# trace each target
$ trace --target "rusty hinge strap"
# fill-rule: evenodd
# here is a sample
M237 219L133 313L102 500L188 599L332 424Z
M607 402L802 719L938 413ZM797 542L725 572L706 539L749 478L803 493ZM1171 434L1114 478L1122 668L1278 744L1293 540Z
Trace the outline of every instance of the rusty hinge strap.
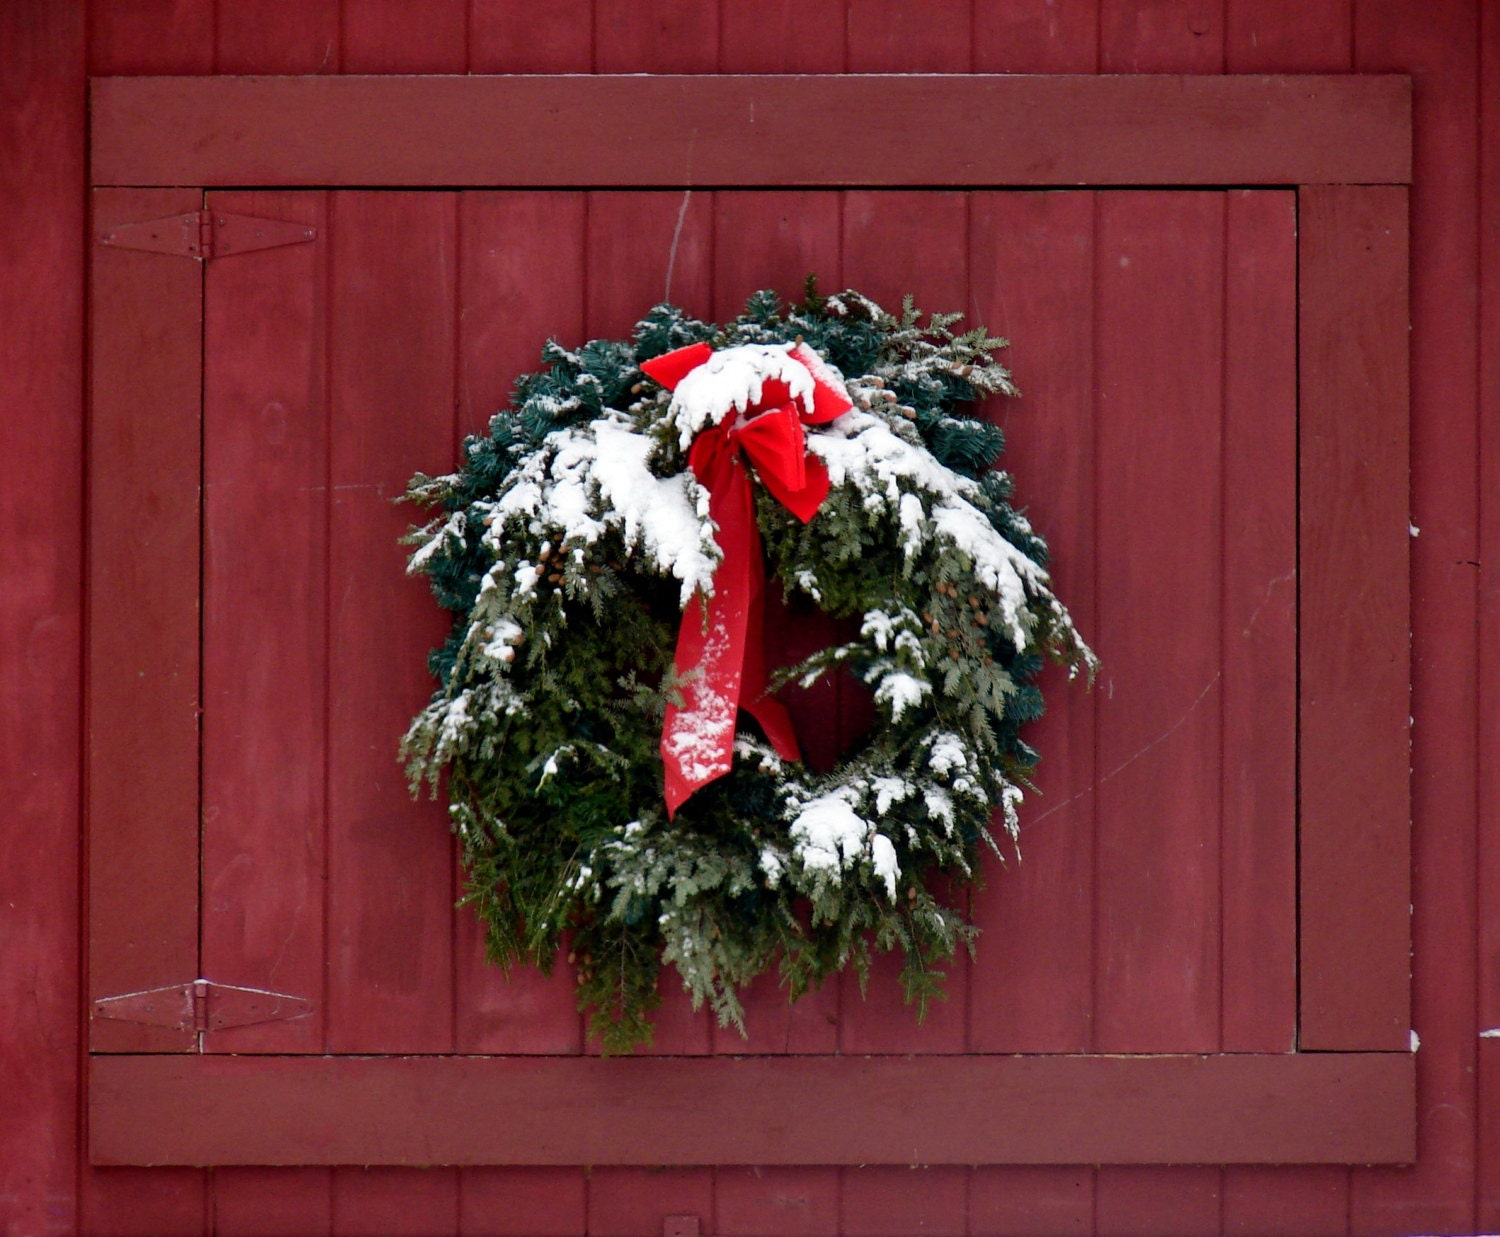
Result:
M317 239L317 228L293 221L267 219L218 211L203 210L130 224L119 225L100 233L99 242L105 246L186 257L201 261L282 246L306 243Z
M265 990L220 984L200 978L188 983L98 999L92 1003L92 1017L145 1024L176 1030L203 1032L304 1017L314 1012L311 1002L303 998Z

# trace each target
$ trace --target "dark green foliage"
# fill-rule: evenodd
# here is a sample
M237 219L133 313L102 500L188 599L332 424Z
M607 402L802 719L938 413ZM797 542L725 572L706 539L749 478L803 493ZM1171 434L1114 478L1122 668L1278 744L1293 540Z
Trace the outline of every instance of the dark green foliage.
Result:
M823 298L810 282L804 302L786 308L769 291L754 294L741 318L719 327L657 305L629 341L591 341L573 352L548 342L541 371L524 377L486 435L468 439L456 474L412 480L409 496L437 513L413 538L413 563L456 619L450 640L429 659L440 686L404 741L414 785L443 777L469 877L466 899L486 923L492 961L549 968L566 942L591 1029L608 1052L647 1040L661 965L674 966L695 1001L710 1004L722 1023L740 1025L737 989L775 965L793 998L849 965L864 975L873 951L902 950L904 991L919 1010L940 993L941 963L974 937L959 911L928 893L929 874L969 881L997 809L1008 832L1034 755L1019 732L1043 707L1033 681L1045 658L1093 664L1042 572L1046 546L1010 504L1009 478L991 470L1004 444L998 428L961 407L986 394L1015 393L983 330L953 335L954 316L921 320L909 301L895 317L853 291ZM588 454L606 426L638 436L649 472L691 496L668 397L640 372L640 361L687 344L789 343L800 338L844 373L856 409L812 445L856 462L806 526L757 486L756 501L767 565L788 598L845 620L859 635L783 672L780 681L847 672L874 693L878 724L826 775L779 761L744 717L733 772L701 789L668 821L659 748L683 596L670 564L602 502ZM526 487L546 494L583 475L591 523L560 524ZM857 825L858 852L818 850L815 823L833 815ZM862 462L889 457L900 466L884 473Z

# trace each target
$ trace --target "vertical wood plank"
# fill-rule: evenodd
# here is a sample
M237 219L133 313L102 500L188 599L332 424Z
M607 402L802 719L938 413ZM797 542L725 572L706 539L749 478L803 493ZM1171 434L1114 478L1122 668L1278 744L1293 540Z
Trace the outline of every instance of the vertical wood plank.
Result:
M1301 981L1300 1043L1304 1049L1403 1050L1409 1022L1408 920L1409 882L1408 599L1400 583L1408 572L1406 191L1399 187L1316 187L1300 193L1301 544L1319 547L1315 562L1304 561L1300 585ZM1351 479L1338 488L1307 482L1334 475Z
M664 1219L669 1216L697 1216L700 1234L714 1234L719 1230L714 1206L714 1170L662 1168L658 1169L600 1168L592 1171L588 1180L588 1237L638 1237L662 1232Z
M398 543L413 516L393 503L414 471L440 472L452 462L454 420L456 210L452 194L336 193L331 209L331 513L329 563L329 903L328 1050L338 1052L440 1052L452 1050L452 914L454 865L445 814L436 802L411 802L397 755L398 740L430 692L424 652L442 640L446 624L420 583L404 576L405 548Z
M461 1171L460 1223L458 1231L465 1237L573 1237L587 1231L587 1170L571 1168L469 1168Z
M325 1168L219 1168L212 1171L214 1237L305 1237L332 1232L332 1170Z
M155 74L204 74L214 72L214 0L135 0L131 3L120 3L116 0L88 0L89 71L92 76Z
M585 209L581 193L475 192L463 195L460 230L458 400L460 431L483 434L493 414L507 405L517 377L539 369L542 344L552 337L571 347L583 342ZM582 1029L572 968L560 963L549 977L530 967L514 967L509 974L486 962L483 926L471 908L456 909L457 985L457 1048L463 1052L571 1053L581 1050Z
M346 1167L333 1170L333 1237L437 1237L458 1231L457 1170L449 1168L368 1168Z
M593 9L591 0L554 0L543 6L521 0L471 0L469 20L469 71L476 73L585 73L592 70Z
M99 190L94 195L91 304L92 340L89 496L91 505L88 757L90 1000L189 982L198 975L199 607L202 267L189 258L103 246L98 239L116 227L198 209L202 195L196 190ZM194 1034L114 1020L95 1020L90 1044L100 1051L188 1051L194 1046Z
M1205 1167L1103 1167L1098 1170L1095 1232L1113 1237L1200 1237L1221 1232L1220 1169Z
M713 305L713 193L649 192L596 192L588 195L585 333L589 338L625 338L653 305L665 299L700 317L710 317ZM711 1046L713 1017L707 1009L695 1012L675 970L667 968L661 978L662 1004L652 1013L653 1043L647 1051L666 1054L708 1052Z
M1391 923L1381 941L1389 951L1398 947L1397 906L1412 906L1411 1024L1423 1041L1416 1060L1421 1113L1418 1163L1412 1172L1355 1170L1351 1198L1351 1228L1355 1233L1473 1231L1476 1172L1474 1128L1477 1039L1475 954L1476 920L1477 772L1494 754L1476 745L1479 489L1477 287L1480 22L1491 6L1475 0L1447 0L1417 10L1389 0L1358 0L1354 9L1354 67L1357 72L1397 71L1413 75L1414 119L1409 258L1399 268L1410 273L1410 519L1422 534L1402 544L1410 555L1410 748L1410 812L1413 825L1409 891L1381 885L1372 895L1386 904ZM1399 473L1381 474L1372 463L1368 476L1394 493L1368 516L1386 534L1393 557L1405 484ZM1390 698L1382 732L1392 783L1397 781L1399 695ZM1403 776L1382 813L1365 827L1372 844L1405 806ZM1384 271L1389 249L1366 234L1375 251L1361 255ZM1395 336L1404 322L1390 321L1385 348L1407 357ZM1369 695L1387 686L1383 664ZM1368 570L1382 570L1390 560L1372 556ZM1393 642L1398 614L1385 612ZM1372 359L1371 378L1382 379L1379 359ZM1391 207L1397 221L1407 218L1404 208ZM1398 982L1392 961L1387 982Z
M1221 194L1133 192L1101 195L1097 263L1097 457L1099 600L1096 649L1104 664L1099 678L1095 1051L1213 1051L1219 1044L1219 821L1220 803L1221 411L1223 201Z
M210 1232L209 1170L174 1168L95 1169L85 1165L81 1167L78 1232L107 1237L208 1237Z
M1240 191L1226 196L1225 366L1223 507L1229 515L1224 534L1223 667L1224 678L1222 851L1223 927L1222 1047L1227 1051L1292 1051L1296 1033L1296 787L1297 357L1295 196L1292 192Z
M205 271L203 650L201 927L202 973L217 982L284 992L310 1001L315 1012L305 1018L212 1032L204 1040L207 1052L318 1052L323 1046L327 657L326 575L328 530L325 293L327 254L325 196L318 193L221 193L208 196L211 210L303 223L319 231L319 240L210 262Z
M223 74L297 74L338 73L341 65L339 0L303 0L293 5L281 0L235 0L216 6L216 72Z
M1309 0L1296 6L1276 4L1227 4L1225 16L1225 70L1231 73L1342 73L1352 71L1353 0Z
M720 0L721 45L719 71L725 73L836 73L842 70L845 57L846 6L843 0Z
M695 0L595 0L595 24L594 71L601 73L657 73L690 74L716 72L718 67L719 39L718 4L705 4Z
M970 1199L970 1232L977 1234L1003 1234L1007 1237L1080 1237L1093 1233L1094 1193L1094 1170L1087 1167L1060 1166L1026 1167L979 1167L971 1170Z
M973 71L981 73L1093 73L1098 69L1099 16L1097 0L1060 6L1052 0L973 0L974 16Z
M1223 1173L1223 1232L1226 1237L1341 1237L1348 1228L1349 1171L1341 1166L1293 1167L1228 1166Z
M816 1167L725 1167L715 1171L716 1234L720 1237L837 1237L839 1233L839 1169Z
M738 192L716 194L713 318L720 323L742 312L747 296L762 288L772 288L788 303L800 299L806 275L817 273L824 291L840 288L840 198L836 192ZM744 995L748 1041L733 1029L714 1028L714 1045L719 1052L831 1052L837 1043L838 985L829 983L790 1006L775 973L762 976ZM779 693L789 710L805 757L814 767L831 768L840 756L837 739L837 684L828 678L805 690L791 685ZM794 620L786 608L770 604L765 633L770 665L787 665L835 642L837 627L822 614L798 612Z
M858 191L845 194L843 280L871 297L889 311L900 314L903 295L910 293L923 312L954 312L968 306L968 201L964 193ZM897 976L901 965L899 955L881 955L872 967L865 998L853 974L841 975L842 1005L840 1045L843 1052L963 1052L966 1045L969 959L962 951L944 968L946 1000L933 1001L920 1027L911 1008L904 1004ZM846 702L842 729L845 742L856 733L858 700Z
M1480 664L1478 745L1481 752L1500 751L1500 565L1500 498L1495 481L1500 475L1500 348L1492 342L1481 347L1479 380L1480 474L1480 545L1479 646ZM1480 55L1479 242L1480 301L1480 340L1500 339L1500 12L1487 6L1481 9ZM1478 772L1479 838L1478 1027L1481 1033L1500 1030L1500 843L1500 772L1493 761L1481 760ZM1478 1096L1477 1183L1477 1227L1500 1230L1500 1036L1492 1035L1480 1039L1476 1084Z
M0 985L0 1198L15 1232L72 1231L78 1226L75 1163L79 1139L78 1102L80 730L84 481L84 288L86 281L85 107L85 14L81 1L23 0L0 7L0 141L0 265L7 273L0 311L0 448L0 677L0 789L8 809L0 840Z
M847 0L848 62L850 72L949 73L969 71L971 60L971 0L930 0L918 6L895 0Z
M1100 0L1100 71L1107 73L1215 73L1224 71L1224 0Z
M1017 478L1016 501L1048 541L1053 582L1087 640L1095 631L1093 348L1094 194L1078 193L975 193L971 210L971 302L974 322L1012 341L1000 358L1011 367L1023 395L991 409L1007 432L1007 449L999 464ZM974 915L981 932L972 975L971 1052L1086 1052L1090 1048L1092 1017L1094 794L1094 696L1059 672L1043 676L1048 713L1025 734L1044 756L1035 773L1037 789L1023 804L1018 863L990 863L988 885L975 895Z
M841 1233L845 1237L903 1237L913 1233L932 1234L936 1237L961 1237L966 1231L967 1169L959 1167L873 1166L845 1170Z
M424 0L417 6L406 0L341 0L343 19L342 71L350 73L463 73L467 68L468 0Z

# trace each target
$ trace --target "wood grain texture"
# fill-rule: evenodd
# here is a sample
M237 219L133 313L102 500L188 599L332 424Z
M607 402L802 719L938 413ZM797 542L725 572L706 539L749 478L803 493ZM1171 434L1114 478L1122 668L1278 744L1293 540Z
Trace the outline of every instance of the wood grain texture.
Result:
M1212 1163L1409 1162L1414 1152L1413 1061L1408 1053L1114 1057L705 1057L683 1058L281 1057L100 1055L90 1065L90 1153L95 1164L251 1163L708 1165L740 1162L766 1164L1169 1163L1197 1159ZM525 1113L526 1121L496 1120L503 1113Z
M216 45L216 71L221 74L270 73L295 74L338 73L342 66L339 0L303 0L293 5L281 0L235 0L215 5Z
M1223 194L1131 192L1101 195L1097 246L1096 463L1098 613L1095 649L1104 664L1098 683L1095 1049L1102 1051L1215 1051L1220 1045L1220 902L1221 716L1224 688L1221 654L1222 502Z
M326 586L329 521L326 305L328 257L326 194L223 193L209 195L210 210L304 223L319 233L317 241L213 260L205 268L203 651L201 922L202 973L217 982L281 992L307 1000L315 1011L308 1017L213 1032L203 1042L207 1051L322 1051L324 1027L328 632Z
M846 0L720 0L720 41L719 72L739 74L795 74L814 73L837 74L846 67Z
M1222 935L1222 1047L1227 1051L1292 1051L1297 1015L1296 935L1297 475L1297 409L1296 204L1291 191L1235 191L1226 196L1223 445L1224 568L1220 642L1223 674L1221 847Z
M91 75L169 73L212 73L216 71L214 51L214 0L135 0L131 3L121 3L117 0L87 0L89 69Z
M0 257L7 288L0 300L0 443L0 698L0 781L7 809L0 833L0 1005L0 1209L16 1232L65 1231L78 1225L74 1162L78 1130L80 846L81 670L83 545L80 533L84 475L84 306L86 217L84 123L85 32L83 3L27 0L0 8L0 150Z
M968 185L1404 183L1410 176L1409 83L1402 77L944 76L479 77L115 78L92 85L92 169L97 184L648 186L655 185L751 186ZM816 140L808 140L808 116L818 116ZM904 140L914 128L925 136L919 144Z
M1308 188L1300 194L1300 438L1302 571L1300 583L1301 989L1300 1045L1306 1049L1399 1049L1406 1044L1410 1014L1409 935L1409 619L1405 581L1408 573L1406 192L1400 188Z
M1165 73L1210 74L1223 72L1224 27L1226 3L1222 0L1196 0L1186 4L1178 0L1101 0L1099 7L1099 68L1103 73Z
M973 71L980 73L1093 73L1097 71L1099 34L1097 5L1059 5L1049 0L973 0Z
M1096 1232L1114 1237L1194 1237L1220 1231L1220 1169L1171 1165L1136 1168L1101 1167L1098 1171L1095 1222Z
M398 543L413 517L394 502L415 470L439 474L453 460L457 223L451 194L334 194L331 216L330 362L331 410L329 593L329 948L328 1045L332 1051L451 1051L453 1044L451 907L455 896L451 840L440 804L410 798L397 753L399 739L432 690L419 651L441 643L447 623L420 583L404 576L406 549Z
M932 0L920 5L905 4L900 0L848 0L847 9L848 70L855 73L962 73L969 69L971 57L971 0Z
M99 239L118 225L165 217L198 208L202 195L194 190L97 191L91 224L91 370L89 587L91 606L88 645L88 798L90 893L89 997L96 999L189 982L198 976L199 692L199 610L202 267L188 258L104 246ZM90 1041L95 1050L188 1051L194 1046L194 1033L112 1020L95 1020Z
M423 0L417 9L407 0L340 0L342 40L342 69L347 73L410 74L461 74L467 70L468 42L468 0Z
M1225 16L1225 69L1230 73L1275 72L1333 73L1353 71L1353 0L1308 0L1295 6L1275 4L1255 5L1227 4Z
M966 194L856 191L845 194L843 226L843 280L894 313L900 313L904 296L911 295L917 308L927 313L961 312L968 303L968 202ZM961 950L938 967L945 973L942 998L931 1002L920 1024L914 1008L904 1002L899 976L905 957L899 950L877 956L864 989L853 972L841 973L840 1049L844 1052L887 1052L955 1053L967 1050L969 957ZM869 707L867 694L848 692L840 735L846 743L863 731ZM967 892L945 895L967 911Z
M829 1167L753 1167L722 1167L715 1171L715 1232L723 1237L841 1237L840 1183L840 1169Z
M461 432L483 434L493 414L507 406L517 378L540 368L541 347L550 338L572 348L584 342L586 203L583 193L478 192L463 195L459 208L459 287L457 400ZM561 961L549 977L530 967L516 967L508 974L486 962L483 927L473 909L460 906L455 912L457 1049L464 1052L579 1052L583 1040L573 969ZM460 459L458 443L452 444L451 460Z
M595 28L604 34L595 41L595 71L602 74L712 74L718 69L719 23L718 4L704 4L696 0L594 0ZM650 119L643 116L631 119L644 125L643 135L650 135Z
M1477 405L1480 336L1476 297L1479 22L1488 5L1475 0L1445 0L1420 13L1388 0L1360 0L1355 12L1355 70L1364 71L1400 63L1422 84L1422 106L1415 118L1420 138L1410 216L1411 312L1422 324L1411 331L1411 520L1423 534L1409 541L1413 606L1411 610L1411 809L1413 821L1411 861L1412 1024L1423 1040L1417 1067L1427 1120L1420 1166L1410 1175L1355 1172L1351 1197L1351 1229L1358 1234L1403 1229L1416 1232L1474 1230L1476 1033L1475 904L1475 863L1480 805L1476 791L1476 771L1494 755L1476 741L1480 474Z
M1097 194L1079 193L984 193L972 195L970 215L970 295L972 321L1013 342L998 358L1012 369L1022 397L991 402L990 412L1007 432L1007 449L1000 464L1017 478L1016 500L1048 542L1053 583L1087 641L1097 632L1094 384L1094 237ZM1035 773L1038 794L1028 795L1022 809L1019 858L1003 864L987 854L987 886L974 896L974 917L981 934L972 973L969 1049L986 1052L1086 1052L1092 1045L1096 694L1057 671L1041 678L1048 712L1025 736L1044 756Z
M552 0L544 6L520 0L471 0L469 18L469 71L475 73L586 73L592 70L594 16L591 0Z
M977 1166L970 1171L969 1204L971 1232L1004 1234L1008 1237L1068 1237L1093 1233L1096 1171L1089 1167L1060 1166L1012 1167Z

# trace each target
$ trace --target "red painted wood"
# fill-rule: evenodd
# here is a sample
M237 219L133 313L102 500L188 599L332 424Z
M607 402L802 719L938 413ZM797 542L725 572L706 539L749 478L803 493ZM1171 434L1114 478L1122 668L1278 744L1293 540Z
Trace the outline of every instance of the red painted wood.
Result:
M647 192L643 193L596 193L589 195L587 213L587 293L585 325L588 338L626 338L653 305L666 299L701 317L709 317L712 307L713 193ZM707 1010L694 1011L675 971L663 971L659 987L664 999L653 1015L654 1030L651 1053L705 1053L711 1048L713 1017Z
M1353 0L1310 0L1296 5L1225 5L1225 68L1230 73L1275 72L1335 73L1352 71Z
M1480 55L1480 136L1478 185L1480 280L1479 322L1482 344L1479 360L1480 488L1480 553L1479 634L1480 680L1478 745L1481 752L1495 751L1500 740L1500 627L1495 622L1500 613L1500 507L1492 488L1500 463L1500 349L1493 343L1500 318L1500 141L1500 13L1481 8ZM1481 1031L1500 1030L1500 850L1495 843L1500 831L1495 805L1500 804L1500 772L1491 760L1480 760L1478 771L1478 1011L1477 1024ZM1500 1229L1500 1035L1480 1039L1476 1081L1478 1134L1476 1161L1477 1228Z
M1013 342L1000 356L1012 369L1023 396L995 402L992 411L1007 432L1007 450L1000 463L1018 479L1017 501L1048 539L1054 583L1087 640L1097 630L1095 584L1093 297L1095 194L979 193L972 198L970 283L973 320ZM1002 865L987 855L988 885L975 896L974 915L981 932L972 974L970 1051L1083 1052L1091 1047L1094 853L1094 718L1097 696L1057 672L1043 678L1048 713L1026 736L1045 755L1036 772L1037 789L1023 804L1019 860Z
M595 33L594 68L597 73L645 73L704 74L718 71L718 6L690 0L594 0ZM648 117L635 118L643 124L642 133L652 131Z
M1301 1046L1308 1049L1368 1048L1399 1050L1406 1045L1409 1016L1408 925L1409 717L1407 590L1392 586L1407 577L1406 191L1398 188L1311 188L1300 193L1300 467L1303 478L1340 477L1340 486L1302 485L1300 514L1302 543L1319 548L1314 562L1304 564L1300 587L1301 867Z
M902 4L901 0L847 0L848 69L854 73L959 73L969 71L971 55L971 0L931 0L921 5Z
M392 503L416 469L436 473L450 465L453 451L457 235L455 201L449 194L335 194L331 211L332 281L330 296L331 461L329 735L328 1048L342 1052L450 1051L453 1044L451 927L455 872L445 814L436 802L411 802L397 756L398 740L432 687L417 651L441 642L446 625L421 584L404 576L405 548L397 543L413 513Z
M973 0L973 70L980 73L1094 73L1098 66L1098 4L1059 5L1049 0Z
M593 1169L588 1178L588 1237L635 1237L639 1234L663 1232L663 1222L667 1216L693 1216L698 1218L701 1233L712 1234L718 1231L714 1210L714 1172L708 1169L662 1169L642 1170L606 1167Z
M843 280L898 315L905 295L911 293L918 308L927 312L956 312L968 305L968 195L955 193L851 192L845 196L843 231ZM963 951L944 966L946 999L932 1002L923 1023L917 1025L914 1009L904 1003L898 978L902 963L900 954L885 954L874 960L864 995L854 973L841 974L840 1049L845 1052L963 1052L966 1047L969 958ZM846 742L859 733L867 704L853 699L844 709L843 729Z
M332 1170L324 1168L215 1168L212 1178L212 1231L216 1237L303 1237L331 1232L333 1211Z
M1223 1171L1222 1231L1228 1237L1323 1237L1347 1232L1349 1170L1339 1167L1300 1167L1296 1169L1231 1166Z
M845 1169L841 1232L849 1237L901 1237L913 1233L933 1234L937 1237L962 1237L966 1230L967 1169L959 1167L880 1166Z
M592 70L593 15L590 0L555 0L543 6L520 0L471 0L469 18L469 71L475 73L586 73Z
M1471 0L1450 0L1420 14L1384 0L1359 4L1355 14L1355 69L1399 63L1422 84L1422 105L1417 115L1419 181L1411 196L1411 309L1424 325L1411 332L1411 513L1423 535L1411 541L1411 635L1412 791L1412 1023L1424 1043L1417 1059L1427 1123L1418 1170L1404 1179L1377 1173L1355 1173L1351 1204L1352 1232L1474 1230L1476 1030L1475 901L1477 771L1493 754L1477 743L1477 650L1480 473L1476 382L1479 362L1475 284L1479 222L1474 211L1478 172L1479 24L1487 5Z
M551 337L571 347L583 342L585 205L583 194L475 192L461 198L460 228L458 398L460 429L466 433L484 433L491 417L508 403L517 378L539 368L541 347ZM470 907L455 911L457 1050L464 1052L578 1052L583 1040L573 970L561 960L549 977L528 966L513 969L509 976L486 961L482 926ZM450 459L458 459L456 443Z
M1179 1163L1194 1158L1213 1163L1409 1162L1414 1152L1413 1061L1407 1052L1125 1057L927 1056L632 1057L282 1057L99 1055L90 1064L91 1155L98 1164L262 1163L703 1165L739 1162L764 1164Z
M0 160L0 254L4 255L7 291L0 299L0 407L14 412L0 420L0 697L0 781L7 809L0 836L0 979L0 1204L0 1212L16 1232L68 1231L77 1225L74 1168L78 1091L76 1071L79 995L79 789L83 548L79 516L84 454L84 307L86 210L84 153L84 5L29 0L0 7L0 147L14 155Z
M88 655L88 796L90 888L89 998L94 999L190 982L198 972L198 658L201 267L190 259L105 247L97 239L119 224L159 218L197 208L202 195L190 190L100 191L94 195L91 251L92 339L89 498L95 514L89 544L91 608ZM101 1019L91 1027L90 1045L104 1051L188 1051L193 1034Z
M95 183L589 186L724 185L775 187L865 185L951 186L1120 184L1403 183L1410 177L1409 83L1402 77L914 76L890 77L364 77L111 79L93 84L92 165ZM809 140L808 116L818 116L816 140ZM903 141L914 130L924 134L920 144Z
M715 1199L716 1233L723 1237L837 1237L841 1234L839 1201L840 1169L825 1167L790 1168L720 1167L715 1173Z
M1123 1169L1102 1166L1097 1174L1096 1232L1114 1237L1195 1237L1221 1231L1220 1169L1195 1167L1156 1167Z
M800 300L806 275L817 274L825 292L842 287L840 259L841 202L836 192L747 192L715 195L713 318L720 322L741 313L750 293L771 287L788 303ZM715 1051L731 1053L828 1052L837 1045L839 985L829 982L791 1006L775 974L761 977L744 996L748 1040L733 1029L714 1028ZM838 684L829 678L806 690L790 685L779 694L791 712L805 759L816 768L831 768L841 755L837 732ZM822 616L800 607L795 612L773 607L768 615L767 645L776 664L791 664L838 640L836 626Z
M270 73L303 74L340 72L341 68L340 11L339 0L305 0L293 5L280 0L236 0L216 5L216 72L220 74Z
M341 0L343 42L342 53L343 71L351 73L412 74L424 73L464 73L467 68L467 28L468 0L423 0L419 10L414 10L408 0Z
M141 0L125 5L113 0L88 0L89 72L93 75L171 73L214 73L214 0Z
M845 67L846 20L845 0L720 0L720 37L719 72L726 73L785 74L838 73Z
M1297 415L1296 204L1292 192L1239 191L1226 198L1223 507L1225 512L1222 617L1223 692L1221 845L1223 917L1222 958L1222 1047L1227 1051L1291 1051L1295 1045L1297 1010L1296 941L1296 779Z
M208 1170L178 1168L92 1169L85 1166L80 1170L77 1231L107 1237L205 1237L211 1233L211 1201Z
M1108 73L1221 73L1224 68L1224 40L1225 0L1193 0L1185 5L1178 0L1100 0L1100 71Z
M461 1171L459 1231L466 1237L571 1237L587 1231L587 1170L575 1168L470 1168Z
M317 241L215 260L205 267L203 653L201 923L202 973L217 982L281 992L312 1002L312 1016L214 1032L205 1039L206 1051L321 1051L324 1033L324 889L326 866L328 449L326 346L327 215L323 193L227 193L208 196L211 210L304 223L320 233Z
M971 1170L969 1209L971 1228L974 1233L1002 1233L1010 1237L1064 1237L1093 1233L1094 1189L1094 1170L1086 1167L1043 1166L1019 1168L977 1167Z
M458 1232L457 1170L440 1168L396 1168L344 1167L333 1172L334 1223L332 1229L333 1237L428 1237L432 1234Z
M1095 1049L1102 1051L1214 1051L1219 1047L1221 730L1223 672L1220 658L1223 201L1219 194L1122 193L1100 195L1097 253L1097 393L1098 611L1095 648L1104 663L1098 683Z

